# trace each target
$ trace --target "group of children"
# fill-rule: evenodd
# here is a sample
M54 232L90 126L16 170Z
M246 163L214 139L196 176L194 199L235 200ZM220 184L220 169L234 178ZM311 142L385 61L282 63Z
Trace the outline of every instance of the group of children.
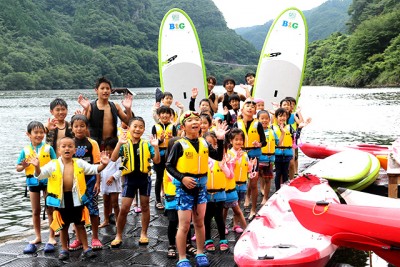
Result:
M235 81L227 78L223 83L227 93L218 97L212 92L217 80L213 77L207 77L210 96L200 101L199 113L194 110L197 89L193 89L188 111L184 111L182 103L176 103L179 113L172 109L173 97L171 93L164 92L161 103L156 103L153 110L155 122L150 140L144 140L145 122L141 117L134 116L131 110L132 97L128 94L122 103L124 110L117 104L110 101L111 82L103 77L97 81L95 91L98 98L91 102L79 95L78 101L84 110L73 116L69 124L66 120L68 105L61 99L56 99L50 105L50 111L55 118L44 124L34 121L28 125L27 133L32 143L23 149L17 163L17 171L25 171L32 205L33 221L36 237L25 249L23 253L35 253L37 243L41 243L40 226L40 192L44 190L51 231L44 252L53 252L56 244L54 232L60 231L61 249L59 257L63 261L69 258L69 250L83 249L83 258L95 257L93 250L103 248L98 236L98 228L109 225L108 216L114 209L117 231L115 239L111 243L111 248L121 247L126 219L135 198L140 201L142 226L139 241L139 245L147 245L149 241L147 234L150 219L151 163L156 174L155 191L155 203L157 209L163 210L169 221L168 230L169 247L167 257L174 258L179 255L177 266L184 267L191 266L186 254L194 255L197 266L210 266L205 251L212 252L216 250L214 242L211 237L211 218L215 219L219 235L219 250L224 251L230 249L226 237L228 230L226 220L229 209L233 210L233 231L240 234L247 225L240 204L242 200L247 207L251 203L249 222L256 216L258 192L258 180L262 181L263 204L267 201L274 168L276 191L289 177L289 171L294 153L293 145L299 136L301 128L309 122L302 122L301 113L294 113L295 101L292 97L284 99L276 111L268 111L263 109L263 100L250 98L254 74L245 75L250 87L244 86L246 96L234 92ZM98 205L98 196L100 189L103 194L104 206L104 222L100 225ZM68 246L68 227L73 222L77 238ZM92 241L89 247L84 225L92 225ZM190 223L194 226L197 249L191 246ZM223 113L217 113L220 101L223 107ZM122 195L121 207L119 203L120 191ZM121 122L121 128L117 127L118 118ZM239 101L244 101L242 108Z

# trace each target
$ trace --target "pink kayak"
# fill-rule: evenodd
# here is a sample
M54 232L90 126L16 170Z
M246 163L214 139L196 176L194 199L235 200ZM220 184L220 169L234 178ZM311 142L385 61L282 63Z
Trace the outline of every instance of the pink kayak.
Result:
M332 236L332 242L338 245L350 247L363 250L371 250L385 260L397 266L400 266L400 217L396 216L400 212L399 208L374 207L368 206L348 205L333 203L317 203L313 201L301 199L291 199L290 205L296 217L304 227L312 231L326 235Z
M333 190L325 180L312 175L307 175L293 179L290 183L282 185L281 189L269 198L266 204L260 209L255 218L247 227L242 235L237 242L234 249L234 259L238 266L325 266L337 247L331 243L330 237L312 232L302 226L291 211L289 204L289 200L295 198L307 199L315 201L320 200L325 200L330 202L339 203L339 199Z

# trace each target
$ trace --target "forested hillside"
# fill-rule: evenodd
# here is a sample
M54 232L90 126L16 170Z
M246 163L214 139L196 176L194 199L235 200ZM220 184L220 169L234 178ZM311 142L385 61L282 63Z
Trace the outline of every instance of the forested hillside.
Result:
M308 25L309 41L310 42L327 38L331 33L337 32L346 33L347 29L346 24L349 20L348 9L353 0L329 0L314 9L303 12ZM237 33L254 45L257 49L261 51L266 36L272 24L273 20L270 20L263 25L234 29Z
M134 0L1 0L0 4L0 90L83 88L91 88L96 78L101 75L105 75L113 81L114 86L141 87L159 85L157 51L159 26L165 13L172 7L182 8L192 19L197 29L202 45L208 72L218 76L220 81L227 75L233 75L237 79L242 79L246 69L221 66L209 61L217 61L244 64L256 64L259 55L253 46L227 28L222 15L211 0L200 0L195 2L182 0L169 1L153 0L148 1Z
M350 34L348 35L337 33L333 34L325 40L320 40L313 43L309 46L305 79L305 84L318 85L328 85L358 87L371 86L400 86L400 80L400 2L397 0L354 0L349 9L350 19L348 23Z

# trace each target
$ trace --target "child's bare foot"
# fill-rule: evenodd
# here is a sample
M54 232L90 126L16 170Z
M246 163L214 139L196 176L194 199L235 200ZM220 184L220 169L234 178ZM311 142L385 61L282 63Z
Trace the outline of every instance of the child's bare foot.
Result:
M261 203L261 205L264 205L267 201L268 200L264 197Z
M39 244L43 241L40 240L42 239L38 237L33 240L28 243L32 244Z
M109 222L107 221L108 222L105 221L99 225L99 228L103 228L104 227L109 226Z
M49 243L53 245L56 245L57 244L57 240L56 242L55 238L49 237L48 242Z

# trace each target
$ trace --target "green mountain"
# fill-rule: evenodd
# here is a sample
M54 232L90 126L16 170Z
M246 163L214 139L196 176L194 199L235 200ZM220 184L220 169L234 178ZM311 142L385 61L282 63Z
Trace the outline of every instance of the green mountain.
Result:
M310 10L303 12L307 22L308 26L309 42L324 39L334 32L339 32L346 33L347 29L346 24L349 19L348 10L352 0L329 0L319 6ZM262 25L235 29L236 33L240 35L254 45L258 51L262 49L266 36L274 20L271 20Z
M202 46L208 73L216 76L220 82L225 76L230 75L237 79L243 79L243 73L247 72L246 67L239 68L214 62L232 63L244 65L257 63L258 53L253 46L227 27L222 15L211 0L202 0L194 2L185 0L171 1L152 0L148 1L131 0L3 0L0 3L0 90L15 89L50 89L73 88L92 88L96 78L104 74L113 81L114 86L138 87L159 86L157 51L159 26L164 15L169 9L175 7L182 8L192 19L197 29Z

